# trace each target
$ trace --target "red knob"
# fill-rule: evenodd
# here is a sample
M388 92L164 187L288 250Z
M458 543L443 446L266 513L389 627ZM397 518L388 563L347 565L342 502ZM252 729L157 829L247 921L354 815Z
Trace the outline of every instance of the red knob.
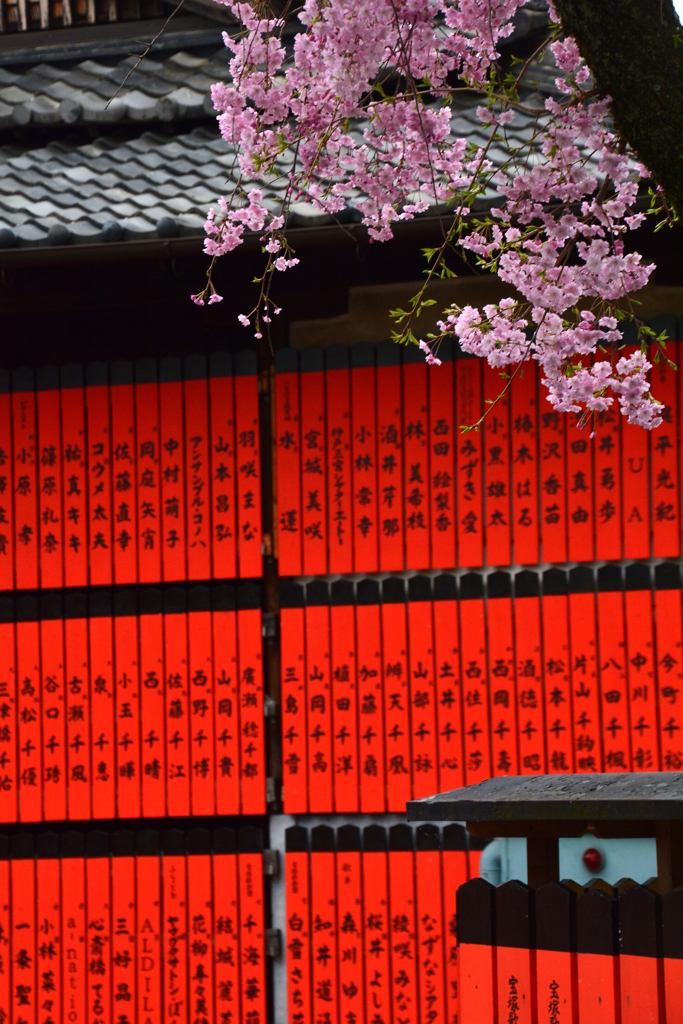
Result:
M582 859L586 869L594 873L600 871L604 865L605 862L604 857L601 851L595 848L588 848L583 852Z

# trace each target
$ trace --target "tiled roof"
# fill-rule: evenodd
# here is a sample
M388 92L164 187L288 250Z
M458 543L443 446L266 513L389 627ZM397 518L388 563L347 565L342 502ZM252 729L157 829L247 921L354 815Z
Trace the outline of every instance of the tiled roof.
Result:
M230 189L229 183L235 168L235 156L219 134L214 122L175 137L148 130L128 141L105 135L83 145L56 140L36 149L15 144L0 146L0 249L15 245L44 245L202 234L207 208ZM454 131L482 144L488 139L472 106L458 111L454 117ZM297 226L317 226L333 220L301 203L294 203L289 222ZM527 136L534 119L519 114L510 135L519 143ZM502 163L508 155L501 144L496 144L488 152L495 162ZM347 219L356 219L353 192L349 189ZM279 200L277 185L265 191L275 203Z
M223 45L219 49L177 50L164 59L146 57L136 68L134 56L116 63L113 58L90 59L71 67L63 61L41 63L24 72L0 66L0 129L11 139L11 130L29 125L29 133L21 131L11 143L0 146L0 250L16 246L43 246L202 235L207 210L221 194L230 193L235 157L219 135L210 98L211 83L227 79L229 53ZM485 145L489 137L476 115L476 100L464 92L453 99L453 132ZM293 204L289 223L294 226L319 226L334 220L301 203ZM536 119L530 115L520 114L506 130L513 145L527 141ZM542 92L552 91L554 73L541 67L534 75ZM286 184L287 158L283 158L283 179L270 188L270 198L278 204ZM487 155L500 166L510 155L502 143L494 143ZM545 15L531 8L521 34L534 30ZM358 220L353 191L349 190L346 210L339 220ZM88 126L102 132L97 138L83 141ZM206 126L189 129L186 120L206 119ZM540 107L543 98L528 98L528 102ZM48 133L52 141L40 143L41 132ZM478 202L485 205L495 192ZM543 6L543 0L532 0L535 6Z
M169 138L149 131L127 142L104 136L80 147L57 141L40 148L28 149L12 145L0 147L0 247L11 245L41 245L133 239L201 233L207 209L226 188L233 158L214 126Z
M0 129L18 125L68 125L78 123L110 124L122 121L143 122L216 117L210 98L211 83L227 78L229 53L224 46L211 58L178 51L164 60L146 58L133 69L137 59L131 56L117 63L87 60L69 69L44 62L20 74L0 66Z

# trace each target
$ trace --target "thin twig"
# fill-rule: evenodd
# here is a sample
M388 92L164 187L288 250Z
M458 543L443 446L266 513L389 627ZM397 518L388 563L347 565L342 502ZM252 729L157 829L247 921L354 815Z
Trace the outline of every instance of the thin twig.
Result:
M113 95L107 102L104 109L106 110L123 88L131 75L139 66L149 53L156 42L164 32L171 20L183 5L184 0L180 0L178 4L173 10L162 27L147 46L142 55L137 55L137 61L130 69Z

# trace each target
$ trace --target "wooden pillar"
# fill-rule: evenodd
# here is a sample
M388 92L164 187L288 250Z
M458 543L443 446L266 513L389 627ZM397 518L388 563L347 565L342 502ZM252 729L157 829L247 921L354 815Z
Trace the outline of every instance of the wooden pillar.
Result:
M662 821L655 824L656 839L658 888L660 893L666 893L679 886L683 886L683 821Z
M551 881L559 881L559 841L557 837L531 837L527 836L527 861L528 885L532 888L537 888Z

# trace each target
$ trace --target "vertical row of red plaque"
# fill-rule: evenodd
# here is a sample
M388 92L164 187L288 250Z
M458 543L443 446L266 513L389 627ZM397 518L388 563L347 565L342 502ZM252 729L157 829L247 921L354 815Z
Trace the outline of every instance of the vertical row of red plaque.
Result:
M585 420L552 411L534 361L511 369L509 376L475 358L455 358L451 344L445 341L440 351L442 366L428 367L415 346L400 350L389 342L378 345L331 346L327 349L277 350L275 358L275 428L279 573L284 576L386 572L414 569L518 565L650 557L676 557L681 551L679 445L679 398L676 371L653 351L652 391L663 405L663 424L651 434L627 423L616 406ZM667 357L676 363L679 342L668 342ZM675 336L675 323L664 326Z
M120 585L260 576L262 570L261 475L257 369L255 353L241 352L234 357L218 352L208 361L200 355L180 359L92 362L84 370L74 363L61 368L20 369L0 377L0 590Z
M0 600L0 718L0 820L24 822L251 813L265 812L265 752L260 587L245 582L236 589L227 584L168 589L114 590L73 591L24 594Z
M653 576L643 562L626 566L604 565L596 574L589 566L510 573L450 575L372 580L313 581L305 586L291 582L281 585L282 728L284 800L287 813L366 813L401 812L407 800L501 775L612 771L678 770L683 762L677 697L683 675L681 585L679 569L673 562L658 565Z
M362 830L350 824L334 829L323 824L310 830L298 825L286 830L285 866L287 985L288 1019L295 1024L307 1024L321 1015L333 1022L373 1020L380 1024L400 1020L416 1024L423 1021L456 1021L458 1013L458 954L454 896L459 886L478 873L478 853L467 849L465 832L459 824L446 827L442 833L430 824L414 831L407 825L393 825L389 830L373 823Z
M59 1024L162 1022L190 1017L207 1024L235 1018L266 1024L265 911L261 833L254 828L214 830L213 844L208 830L196 829L186 834L172 828L163 834L161 852L157 831L103 833L42 833L35 838L23 833L12 837L9 860L6 839L0 865L0 932L5 949L0 980L0 1010L7 1019Z

